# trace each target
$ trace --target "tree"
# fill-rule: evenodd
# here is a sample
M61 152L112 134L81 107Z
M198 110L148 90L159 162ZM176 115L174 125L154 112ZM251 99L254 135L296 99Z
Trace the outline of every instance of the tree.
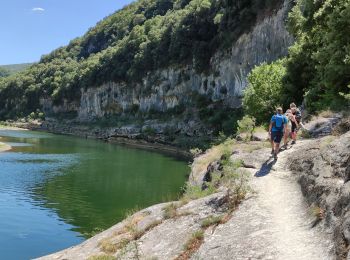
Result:
M244 92L243 103L243 107L245 112L249 115L256 118L258 123L263 123L267 121L270 116L275 110L275 107L281 105L282 99L283 77L285 76L286 70L284 64L284 60L279 60L275 62L270 64L264 63L261 65L254 68L248 76L248 85Z
M305 100L309 110L319 110L327 108L336 109L340 109L348 104L345 97L349 90L347 87L350 82L350 35L348 29L350 26L350 1L346 0L325 0L321 1L303 0L299 0L289 15L289 28L296 39L295 44L290 48L289 57L286 64L287 70L284 93L286 97L293 97L298 101Z

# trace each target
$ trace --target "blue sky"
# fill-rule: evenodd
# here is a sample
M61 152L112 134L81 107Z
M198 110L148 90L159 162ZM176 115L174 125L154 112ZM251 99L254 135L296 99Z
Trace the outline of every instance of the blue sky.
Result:
M0 23L1 27L0 34L0 65L21 63L38 61L43 54L46 54L58 47L66 45L73 38L83 35L89 28L94 26L100 20L131 2L133 0L1 0L0 15Z

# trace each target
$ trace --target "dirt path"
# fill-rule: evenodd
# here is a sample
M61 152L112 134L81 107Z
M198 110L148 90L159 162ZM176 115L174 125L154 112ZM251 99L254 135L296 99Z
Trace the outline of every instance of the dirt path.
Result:
M288 171L285 166L288 159L288 154L298 150L298 144L292 148L281 153L277 162L275 162L271 159L266 161L258 173L255 169L252 183L252 187L257 194L246 201L245 201L235 213L230 221L225 224L218 227L213 234L207 237L204 243L196 254L193 259L268 259L295 260L325 260L334 259L332 252L332 245L329 238L317 226L313 227L315 219L306 205L299 186L291 172ZM266 154L267 158L270 156Z

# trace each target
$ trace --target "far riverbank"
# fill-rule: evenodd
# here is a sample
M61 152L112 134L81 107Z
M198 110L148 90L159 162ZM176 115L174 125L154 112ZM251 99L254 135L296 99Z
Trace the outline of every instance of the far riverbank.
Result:
M0 152L4 152L10 150L12 147L10 145L3 143L0 141ZM26 129L17 128L19 127L5 126L0 124L0 130L15 130L13 131L20 130L24 130ZM0 139L1 140L1 136Z
M113 128L92 128L87 126L66 124L60 123L56 121L44 121L42 122L36 120L28 122L4 122L0 123L0 129L11 130L29 130L46 132L50 133L75 136L90 139L98 139L107 142L120 145L124 145L129 147L151 151L154 151L188 160L193 159L192 155L188 150L180 148L157 139L138 135L133 133L126 132L122 134L115 134Z

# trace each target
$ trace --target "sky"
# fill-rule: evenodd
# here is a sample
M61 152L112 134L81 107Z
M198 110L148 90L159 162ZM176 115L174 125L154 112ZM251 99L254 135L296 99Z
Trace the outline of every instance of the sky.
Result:
M70 40L82 35L90 28L105 17L128 4L133 0L0 0L0 65L24 63L38 61L43 54L47 54L57 48L68 44Z

